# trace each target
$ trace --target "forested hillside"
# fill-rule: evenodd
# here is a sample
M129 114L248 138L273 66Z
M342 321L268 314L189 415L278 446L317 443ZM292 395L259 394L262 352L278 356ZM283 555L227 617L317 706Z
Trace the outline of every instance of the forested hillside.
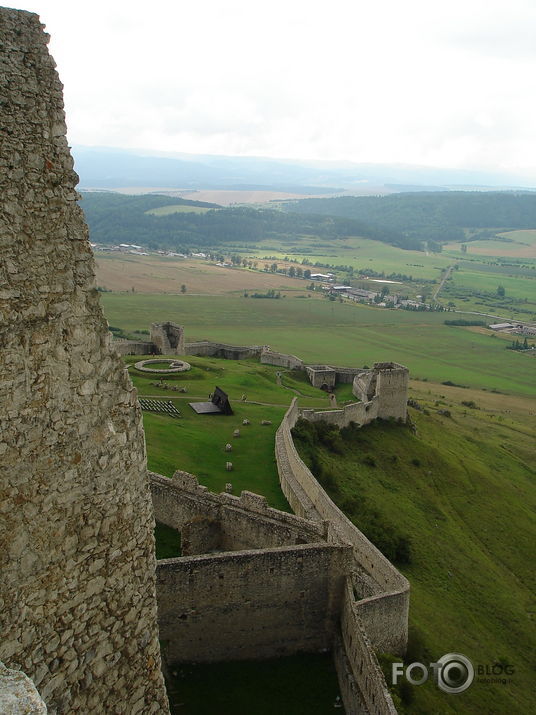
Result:
M315 236L327 239L348 236L360 236L385 242L404 248L420 249L420 242L416 242L397 231L368 225L364 222L353 219L289 213L273 209L257 209L246 207L219 208L216 204L189 201L158 195L129 196L113 193L88 192L83 194L82 206L90 229L91 241L102 244L133 243L152 248L183 250L196 247L212 247L222 243L237 242L252 243L267 238L295 240L298 236ZM203 213L181 212L155 216L146 212L156 208L174 205L213 209Z
M294 242L301 237L318 237L326 240L356 236L376 240L406 249L441 251L441 243L449 241L464 241L493 236L497 230L536 228L536 194L524 193L449 192L390 195L379 197L343 197L328 199L307 199L283 203L283 208L256 208L241 206L222 208L215 204L158 195L129 196L108 192L84 192L82 206L90 228L91 241L104 244L133 243L154 249L185 250L239 242L250 244L266 239ZM175 212L147 213L154 209L173 206L185 209ZM472 229L467 236L464 229Z
M304 199L286 203L286 210L295 213L337 216L356 220L402 232L409 238L440 242L467 240L462 228L476 229L527 229L536 227L536 193L494 192L423 192L419 193L405 193L374 197L353 197L349 196L323 199Z

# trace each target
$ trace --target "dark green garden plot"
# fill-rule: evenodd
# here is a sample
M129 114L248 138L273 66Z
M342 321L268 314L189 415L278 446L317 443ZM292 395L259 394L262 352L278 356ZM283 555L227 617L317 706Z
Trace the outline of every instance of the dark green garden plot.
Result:
M334 713L344 714L344 708L334 709L334 704L339 692L337 677L330 654L308 654L261 661L247 661L201 665L177 665L170 668L170 679L167 683L172 715L327 715Z

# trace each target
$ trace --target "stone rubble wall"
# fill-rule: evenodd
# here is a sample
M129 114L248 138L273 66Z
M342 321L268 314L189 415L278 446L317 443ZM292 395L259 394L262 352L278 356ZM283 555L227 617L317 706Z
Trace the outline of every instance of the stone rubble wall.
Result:
M319 365L309 366L311 365L306 365L305 370L310 383L315 387L320 388L325 385L328 387L334 387L336 383L336 373L334 369L329 366Z
M199 531L207 529L206 519L218 527L217 550L228 551L251 549L262 549L306 543L325 542L326 525L312 523L293 515L269 507L264 497L245 491L238 497L227 493L213 494L204 487L199 485L196 477L185 472L177 471L172 479L150 472L151 492L156 520L181 532L183 554L205 553L211 550L208 540L212 538L208 533L205 541L197 534L195 547L191 542L193 529L198 525Z
M314 422L324 421L342 428L348 426L350 422L354 422L359 425L365 425L375 420L379 415L379 398L375 397L366 403L363 402L355 403L345 406L341 409L329 410L324 410L304 409L300 410L300 416L309 421Z
M243 360L254 357L260 357L264 346L236 346L210 341L197 341L199 342L185 343L184 352L186 354L204 357L218 357L228 359Z
M121 340L117 339L113 341L113 347L121 356L132 355L149 355L156 354L157 351L155 343L126 340Z
M304 369L303 361L297 357L293 355L280 353L264 349L260 356L260 362L263 364L268 364L285 368L291 370L295 369L300 370Z
M407 403L409 379L409 371L404 367L391 362L387 364L375 364L378 376L376 393L380 399L378 414L378 418L393 418L406 421L407 417Z
M184 354L184 328L172 322L166 322L161 324L155 323L151 324L150 340L156 347L156 353L166 355L180 355Z
M61 85L46 46L47 38L36 14L0 8L0 137L0 253L2 257L0 297L0 404L0 453L3 467L0 485L0 658L9 667L21 668L37 686L51 713L167 713L168 707L160 666L155 589L154 522L147 477L141 414L133 388L122 361L110 345L110 335L99 305L88 233L74 188L78 180L67 144Z
M251 551L244 551L162 560L158 562L157 575L160 633L167 662L209 662L276 657L302 652L313 652L330 648L337 630L345 579L348 568L350 548L344 545L320 543Z
M345 673L347 681L346 689L354 693L358 688L360 697L364 704L369 715L396 715L396 710L386 684L373 648L371 644L368 621L364 621L355 601L349 580L344 591L341 619L341 644L350 673ZM344 699L347 712L353 712L346 704L348 699ZM339 663L343 660L339 657L334 660ZM350 703L355 702L356 698L352 697Z

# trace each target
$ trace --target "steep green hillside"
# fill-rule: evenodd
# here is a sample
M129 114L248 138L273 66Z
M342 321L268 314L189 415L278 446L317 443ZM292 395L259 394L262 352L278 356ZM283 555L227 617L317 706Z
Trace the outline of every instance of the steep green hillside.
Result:
M432 683L402 688L402 713L531 713L532 651L534 643L533 550L536 536L534 474L530 467L533 456L532 431L521 416L504 416L492 408L480 409L475 393L466 396L465 405L458 401L463 391L453 392L448 398L435 400L424 392L410 416L416 429L382 421L360 429L333 430L300 424L297 430L300 451L332 498L363 531L394 561L411 582L410 622L412 635L408 662L418 661L429 664L450 651L465 654L476 665L510 664L514 670L507 684L474 682L467 692L457 695L445 694Z

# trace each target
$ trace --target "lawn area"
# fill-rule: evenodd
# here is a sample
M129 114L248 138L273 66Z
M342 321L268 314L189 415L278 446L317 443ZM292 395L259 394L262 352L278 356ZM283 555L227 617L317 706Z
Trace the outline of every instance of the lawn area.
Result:
M288 505L280 490L274 454L275 433L290 402L298 391L301 405L326 408L330 405L327 396L300 377L289 372L283 375L283 385L276 384L276 368L253 361L235 361L191 357L192 371L161 377L140 373L132 366L137 357L124 358L130 366L129 372L140 396L171 399L183 415L179 419L147 411L143 413L149 469L169 477L178 469L190 472L198 476L200 482L214 492L224 491L226 482L232 482L235 495L246 489L263 494L274 508L289 510ZM229 394L235 415L199 415L188 405L189 401L206 401L217 385ZM182 387L188 390L186 395L151 384L160 382L164 385ZM233 462L233 472L227 472L225 466L227 461ZM232 453L225 452L226 443L232 443ZM240 429L240 438L232 437L235 429ZM249 419L250 425L243 425L243 419ZM268 420L272 424L262 425L262 420ZM244 394L248 402L241 401Z
M306 361L351 366L371 365L377 361L394 360L407 366L412 376L439 382L449 380L458 384L521 394L535 394L532 358L505 349L504 343L486 334L475 333L465 328L445 326L443 321L454 316L446 313L397 311L310 298L286 298L278 300L253 300L240 297L149 295L105 293L101 297L106 317L110 324L129 331L145 329L153 322L169 320L185 326L187 341L210 339L236 344L269 344L273 349L294 354Z

